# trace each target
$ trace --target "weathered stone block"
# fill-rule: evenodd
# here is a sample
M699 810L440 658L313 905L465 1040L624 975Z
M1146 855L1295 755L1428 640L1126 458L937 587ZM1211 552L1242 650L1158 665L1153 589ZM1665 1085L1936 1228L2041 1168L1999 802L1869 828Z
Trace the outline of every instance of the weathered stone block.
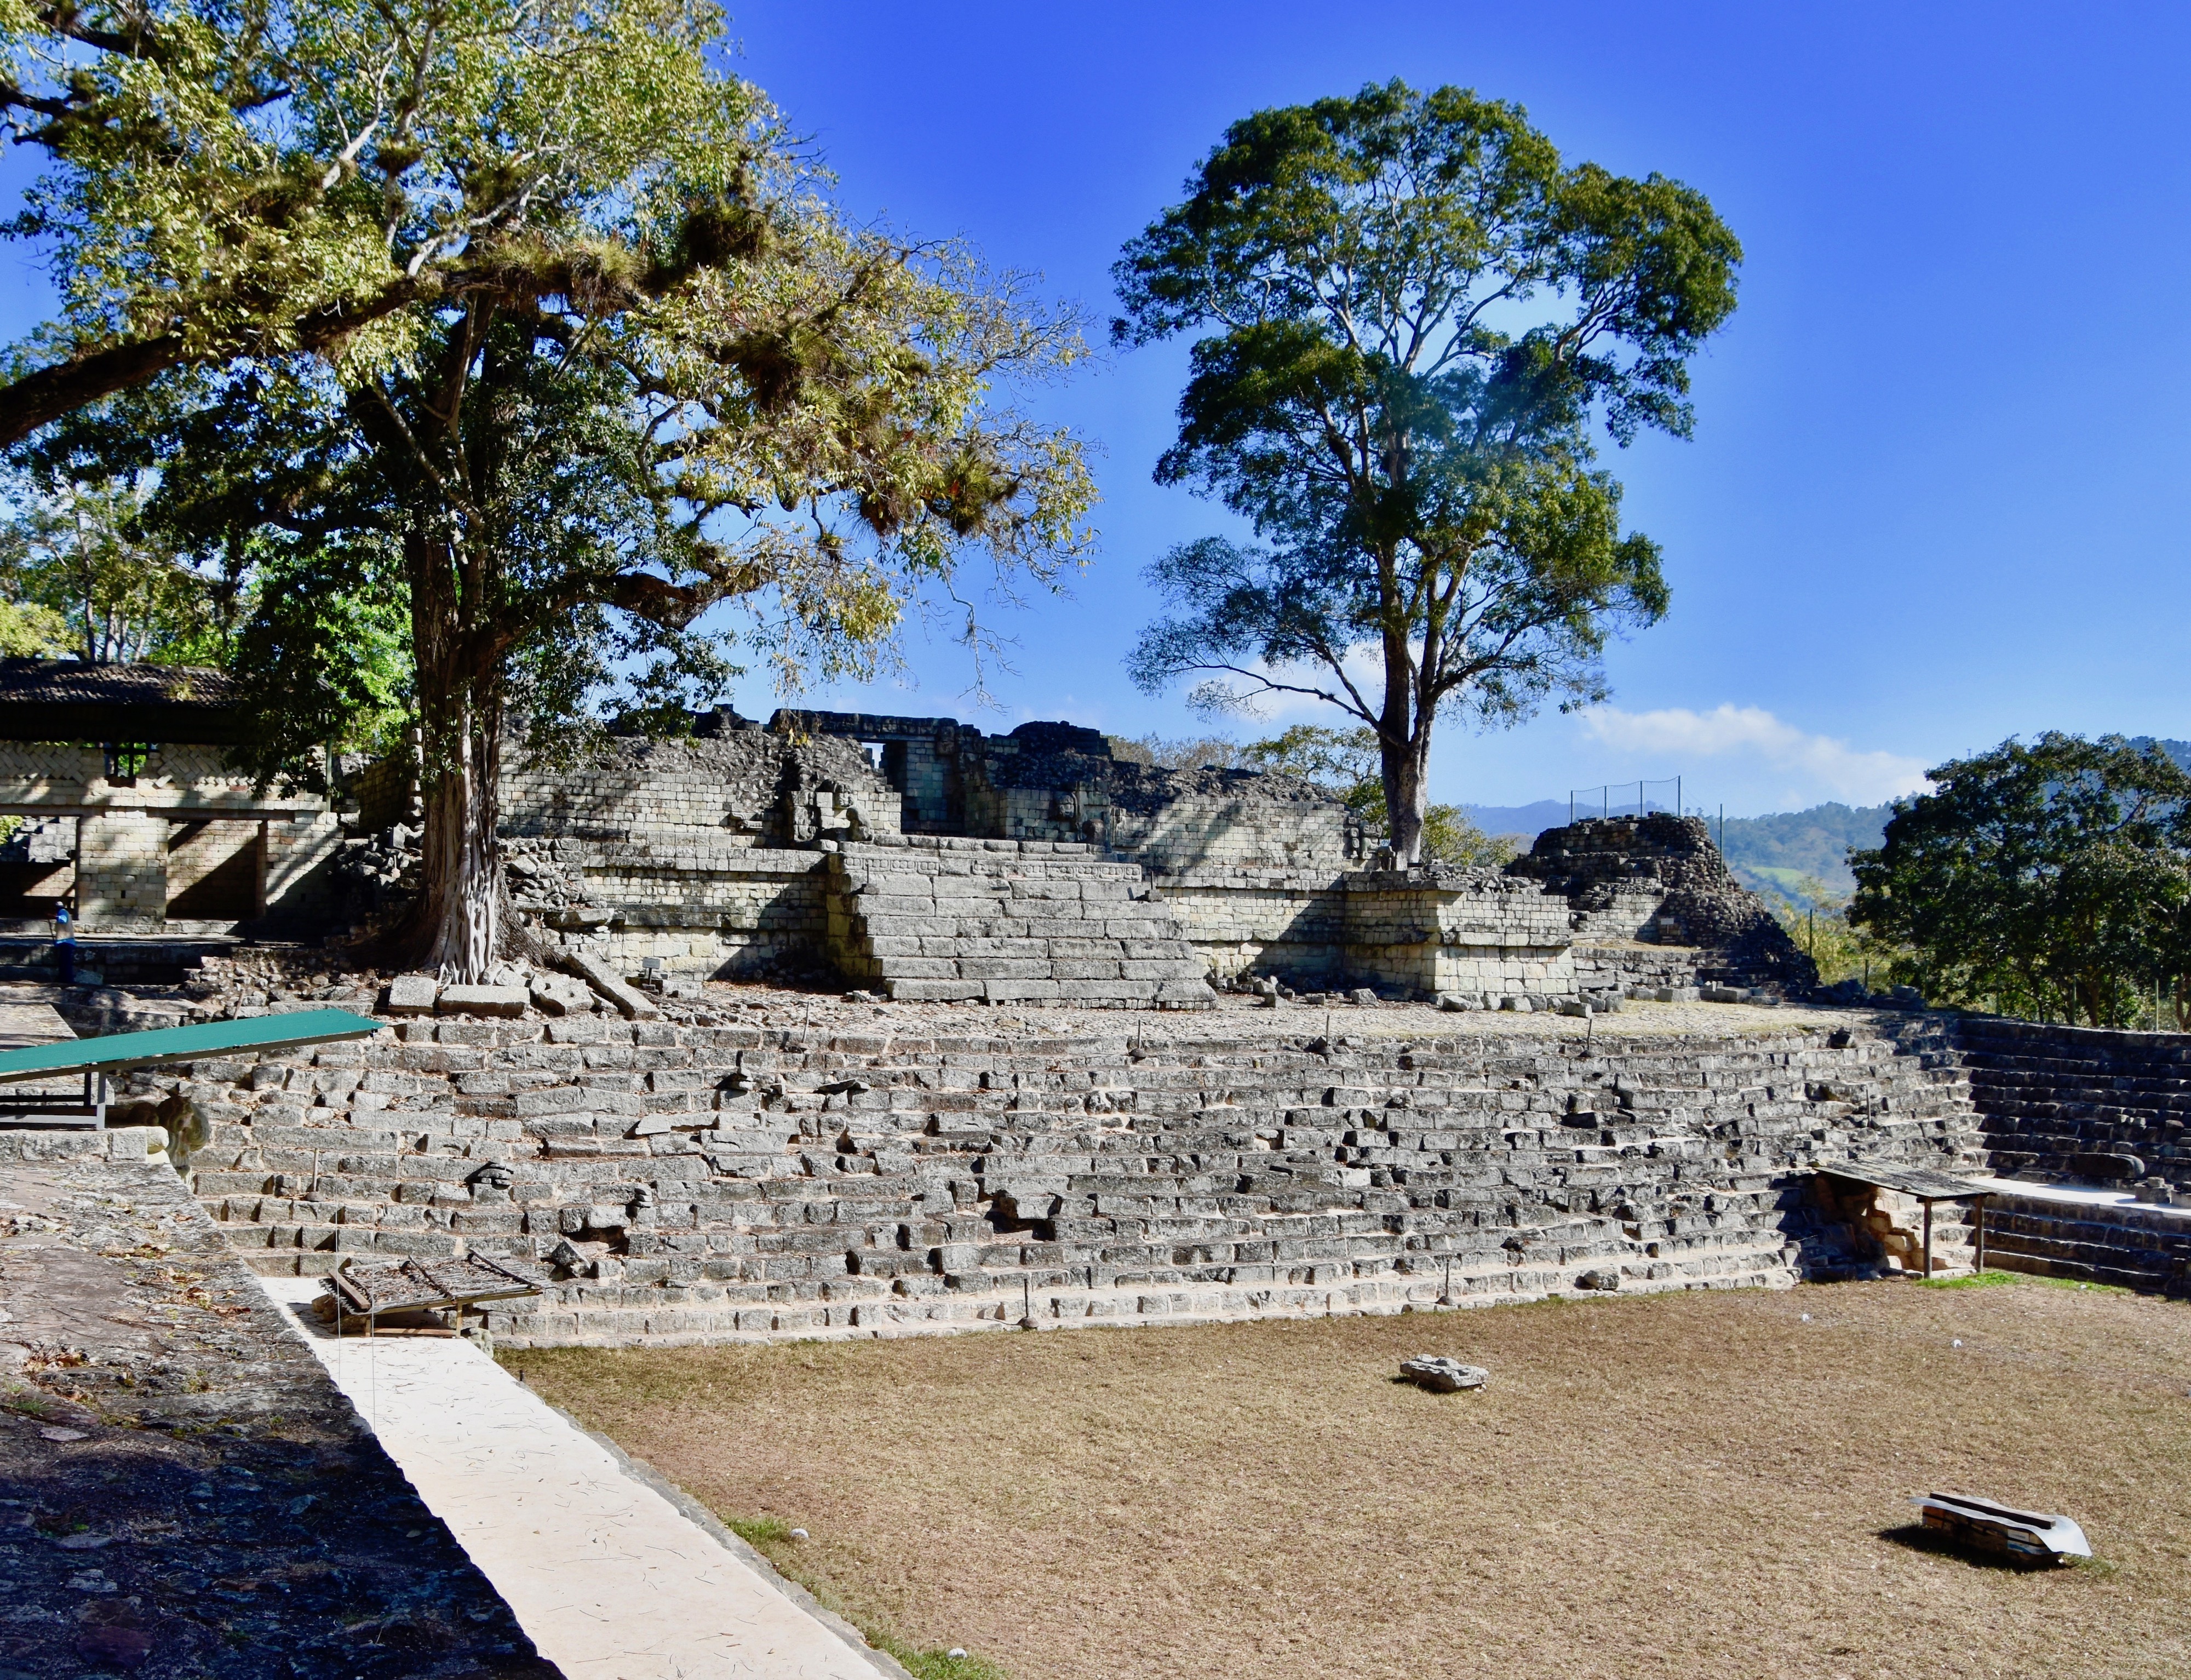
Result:
M389 983L384 1011L391 1016L413 1017L433 1013L441 987L435 977L420 974L398 976Z
M526 989L518 987L481 985L455 985L441 988L435 1005L436 1012L444 1015L469 1014L508 1017L522 1017L529 999Z

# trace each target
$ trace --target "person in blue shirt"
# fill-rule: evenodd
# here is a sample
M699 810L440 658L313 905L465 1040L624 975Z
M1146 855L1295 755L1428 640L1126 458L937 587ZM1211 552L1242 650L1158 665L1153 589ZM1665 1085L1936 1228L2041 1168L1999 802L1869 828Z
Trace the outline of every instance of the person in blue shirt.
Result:
M60 983L64 986L74 986L77 949L71 913L64 903L56 905L54 919L54 946L60 972Z

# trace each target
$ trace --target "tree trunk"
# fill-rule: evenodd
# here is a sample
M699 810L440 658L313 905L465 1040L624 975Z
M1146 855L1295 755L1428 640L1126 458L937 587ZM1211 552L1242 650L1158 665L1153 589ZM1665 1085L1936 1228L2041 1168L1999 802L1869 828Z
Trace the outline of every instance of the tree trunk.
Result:
M498 843L498 784L503 706L498 661L473 657L473 638L460 618L451 555L439 541L423 536L409 538L414 655L423 741L422 788L425 810L423 848L424 888L415 926L422 966L452 983L480 983L498 958L502 936Z
M1406 868L1420 863L1427 805L1426 760L1428 743L1426 728L1420 737L1396 749L1387 743L1383 748L1381 770L1386 805L1391 847L1397 867Z
M1381 778L1386 796L1389 841L1396 867L1407 868L1420 863L1426 802L1426 769L1431 719L1428 709L1417 712L1416 677L1403 620L1388 612L1383 636L1384 694L1379 730ZM1382 567L1384 595L1388 604L1395 595L1390 560Z
M430 768L425 777L422 927L428 938L421 965L452 983L475 983L483 981L496 959L501 939L498 851L496 834L498 814L498 755L493 733L469 719L458 726L457 754L436 775Z

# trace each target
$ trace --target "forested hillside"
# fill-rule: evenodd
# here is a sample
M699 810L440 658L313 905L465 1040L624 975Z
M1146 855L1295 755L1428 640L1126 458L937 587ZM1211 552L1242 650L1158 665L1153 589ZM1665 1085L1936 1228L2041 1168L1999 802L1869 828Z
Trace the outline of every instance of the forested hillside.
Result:
M1751 888L1794 897L1804 878L1816 878L1838 896L1853 891L1854 881L1846 862L1848 849L1877 846L1892 808L1887 805L1857 807L1830 802L1803 811L1725 820L1722 850L1733 871Z
M1796 812L1724 819L1723 851L1732 869L1754 890L1798 899L1802 880L1814 877L1837 897L1852 891L1854 882L1846 861L1848 849L1876 847L1892 811L1892 805L1852 807L1838 802ZM1518 807L1464 806L1470 817L1488 834L1519 834L1525 846L1540 829L1567 822L1566 806L1548 800ZM2156 743L2182 767L2191 771L2191 741L2143 737L2131 738L2133 747Z

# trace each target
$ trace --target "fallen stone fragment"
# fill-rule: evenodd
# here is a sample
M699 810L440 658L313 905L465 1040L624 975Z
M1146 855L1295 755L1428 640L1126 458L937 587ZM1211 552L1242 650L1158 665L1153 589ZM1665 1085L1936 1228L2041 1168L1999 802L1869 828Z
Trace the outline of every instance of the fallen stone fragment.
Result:
M1618 1270L1604 1269L1591 1269L1583 1273L1575 1279L1575 1287L1583 1290L1597 1291L1615 1291L1620 1288L1620 1277Z
M2064 1516L2029 1512L1962 1495L1934 1492L1911 1501L1921 1508L1922 1524L1972 1548L2034 1562L2057 1563L2070 1558L2091 1558L2091 1546L2079 1523Z
M452 985L442 988L435 1005L437 1013L513 1017L522 1017L528 1001L528 992L522 987L481 985Z
M1469 1365L1448 1357L1422 1355L1401 1362L1401 1375L1433 1392L1450 1392L1482 1387L1488 1381L1488 1372L1484 1368Z
M66 1443L79 1441L88 1438L86 1432L61 1427L52 1427L41 1429L39 1432L41 1438L50 1442Z
M617 975L608 964L589 952L566 947L555 954L561 965L586 982L595 990L618 1009L628 1018L650 1020L661 1018L659 1006Z
M440 989L440 983L434 977L418 974L396 977L389 984L384 1012L393 1016L418 1016L433 1013Z
M589 1012L593 1007L595 995L590 987L574 977L558 975L534 976L528 987L531 1002L544 1014L558 1017Z

